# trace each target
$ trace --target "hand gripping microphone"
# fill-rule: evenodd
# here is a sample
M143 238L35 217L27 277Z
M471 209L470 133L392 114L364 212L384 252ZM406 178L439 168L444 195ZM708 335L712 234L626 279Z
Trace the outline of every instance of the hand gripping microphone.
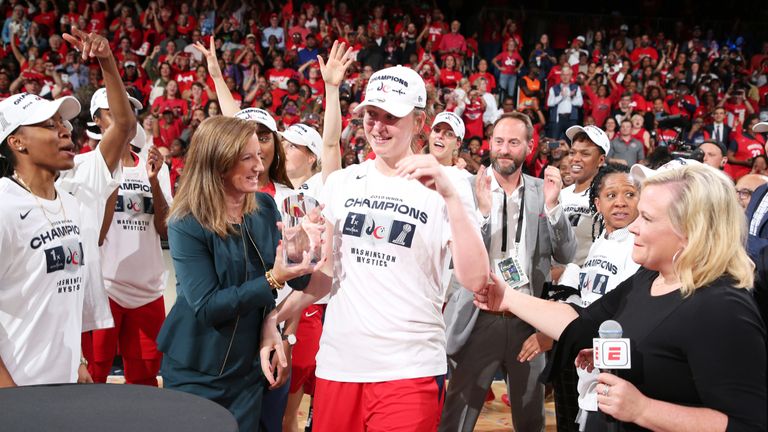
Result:
M620 324L613 320L606 320L600 326L598 331L599 338L593 338L593 364L603 372L608 373L615 373L616 369L631 369L630 342L628 338L622 338L623 330ZM619 425L617 421L610 416L606 416L608 423L608 430L612 432L619 430Z

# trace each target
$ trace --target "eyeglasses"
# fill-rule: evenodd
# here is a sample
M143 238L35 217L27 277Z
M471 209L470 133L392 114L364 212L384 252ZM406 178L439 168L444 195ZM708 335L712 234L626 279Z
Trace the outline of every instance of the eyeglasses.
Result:
M736 189L737 196L741 199L746 199L750 198L753 193L754 192L748 189Z

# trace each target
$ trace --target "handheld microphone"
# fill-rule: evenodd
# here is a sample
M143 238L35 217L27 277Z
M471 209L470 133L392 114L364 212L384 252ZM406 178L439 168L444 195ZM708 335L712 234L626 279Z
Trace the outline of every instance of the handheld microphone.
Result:
M628 338L622 338L623 332L621 325L617 321L611 320L606 320L600 326L598 331L599 338L593 338L593 364L603 372L614 374L616 369L631 369L630 346L630 342ZM606 415L609 431L614 432L619 430L619 424L613 417Z

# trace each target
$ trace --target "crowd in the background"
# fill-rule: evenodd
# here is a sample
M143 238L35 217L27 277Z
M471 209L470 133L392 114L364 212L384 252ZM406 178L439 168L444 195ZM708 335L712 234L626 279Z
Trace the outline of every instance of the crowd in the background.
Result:
M427 83L427 112L433 115L445 109L460 114L468 129L457 157L464 159L471 173L488 154L489 127L502 112L519 110L529 115L535 126L536 151L529 157L525 169L538 177L546 165L559 166L563 161L564 131L575 123L603 127L613 143L612 158L631 164L649 157L657 147L688 154L706 140L715 144L712 150L727 158L726 170L735 180L750 171L766 173L764 142L749 129L753 123L768 116L768 42L720 34L698 25L677 25L669 31L614 19L597 19L566 34L554 27L552 33L534 34L526 30L525 11L493 12L482 8L474 18L483 25L469 32L466 23L445 15L438 7L404 1L396 6L372 3L363 8L347 2L240 2L199 0L179 3L162 1L14 2L5 3L0 72L0 98L24 91L50 98L73 94L85 106L103 79L95 61L83 62L59 36L73 26L108 37L128 92L145 104L139 120L152 143L161 148L172 167L172 180L175 184L192 134L203 119L221 113L204 56L193 46L198 41L208 46L212 37L227 86L241 107L260 107L272 112L282 129L298 122L321 126L325 91L315 55L326 53L335 39L349 43L357 60L348 70L340 93L343 121L342 149L345 165L370 157L354 107L362 100L369 75L382 68L400 63L416 70ZM84 131L88 119L74 122L76 143L85 152L95 144Z

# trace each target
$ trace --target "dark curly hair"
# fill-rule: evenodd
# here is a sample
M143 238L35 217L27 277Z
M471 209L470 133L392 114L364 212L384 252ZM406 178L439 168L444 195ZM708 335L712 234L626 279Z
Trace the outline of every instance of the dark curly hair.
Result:
M606 177L611 174L622 173L629 173L629 167L625 165L614 163L608 163L600 167L593 179L589 191L589 206L592 217L592 239L593 243L602 233L605 227L604 218L598 211L595 204L595 199L598 198ZM599 227L596 235L595 231L595 226Z

